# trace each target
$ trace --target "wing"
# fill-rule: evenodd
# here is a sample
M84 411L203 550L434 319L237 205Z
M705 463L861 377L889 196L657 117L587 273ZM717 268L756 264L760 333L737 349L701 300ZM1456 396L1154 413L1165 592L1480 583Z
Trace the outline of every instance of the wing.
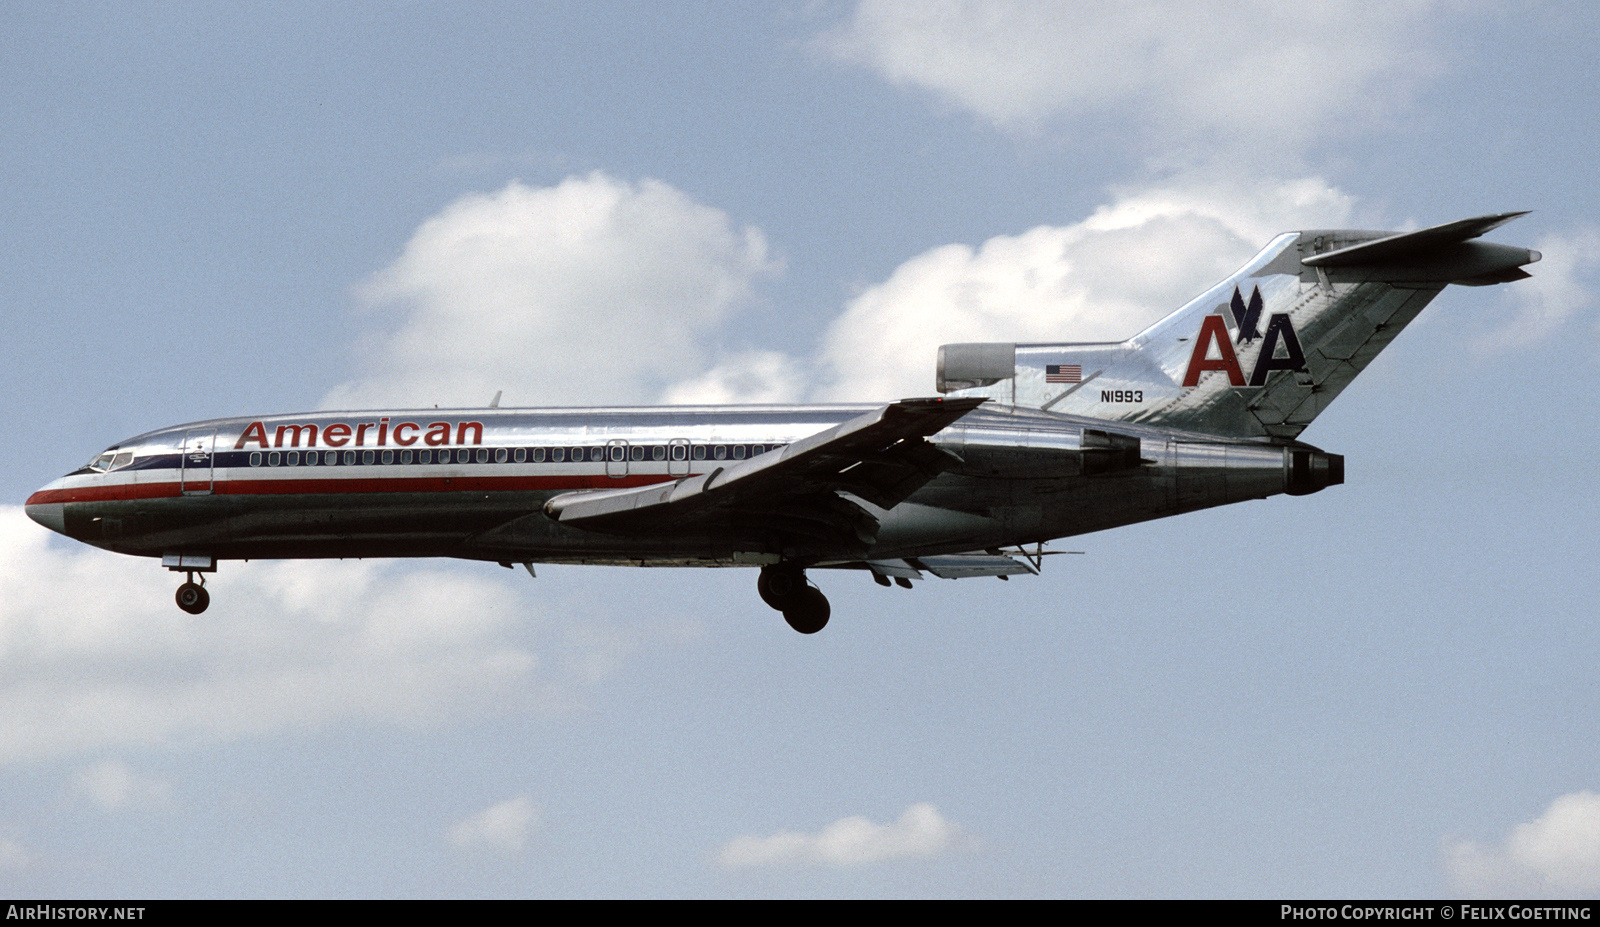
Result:
M984 399L902 399L752 459L673 482L632 489L570 492L553 497L546 504L545 513L565 525L616 534L723 533L761 540L762 546L795 557L862 553L876 537L878 521L856 498L883 509L892 508L958 460L925 439L968 413Z

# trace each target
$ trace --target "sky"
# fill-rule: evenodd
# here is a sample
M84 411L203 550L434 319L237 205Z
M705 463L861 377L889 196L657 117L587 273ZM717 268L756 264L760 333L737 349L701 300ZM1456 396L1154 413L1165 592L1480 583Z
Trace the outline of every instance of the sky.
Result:
M1600 337L1600 223L1592 4L1156 2L1101 7L1039 2L499 3L23 3L7 4L0 40L0 255L7 325L0 505L0 895L52 897L1593 897L1600 894L1600 768L1592 434ZM479 562L378 560L224 563L203 617L178 612L166 570L56 537L23 516L26 495L125 436L206 417L402 405L536 405L871 401L932 394L934 351L941 342L1120 340L1241 266L1277 232L1305 228L1410 229L1510 209L1534 211L1488 237L1543 252L1530 281L1446 291L1302 437L1347 459L1347 483L1306 498L1283 496L1058 542L1041 576L878 587L861 573L816 574L834 609L826 631L801 637L756 598L753 571L540 567L537 579Z

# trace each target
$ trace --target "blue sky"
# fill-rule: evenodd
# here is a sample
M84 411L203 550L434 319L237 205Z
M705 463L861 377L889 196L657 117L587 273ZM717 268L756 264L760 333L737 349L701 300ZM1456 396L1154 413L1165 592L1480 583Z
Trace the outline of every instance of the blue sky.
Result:
M1559 1L1515 11L1482 2L1134 4L1085 16L1068 3L549 4L12 4L0 44L8 351L0 556L0 892L45 896L1592 896L1600 891L1600 756L1595 741L1592 435L1600 226L1593 175L1592 6ZM1445 292L1303 437L1348 459L1346 485L1068 540L1041 577L881 589L859 575L819 576L835 610L825 633L801 638L758 601L751 572L540 568L538 580L482 564L431 561L225 564L201 619L172 606L173 579L155 564L71 545L22 516L26 495L120 438L177 422L227 415L407 403L546 404L878 400L931 392L934 348L951 340L1100 340L1132 334L1248 259L1274 232L1305 227L1413 228L1513 208L1536 210L1490 237L1544 252L1529 282Z

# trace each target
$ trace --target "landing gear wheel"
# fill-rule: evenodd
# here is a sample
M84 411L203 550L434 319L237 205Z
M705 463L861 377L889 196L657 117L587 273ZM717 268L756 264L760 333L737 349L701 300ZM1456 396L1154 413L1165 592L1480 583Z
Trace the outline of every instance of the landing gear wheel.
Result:
M768 566L761 569L757 584L758 594L766 605L776 610L783 611L801 591L807 588L804 571L784 566Z
M178 588L175 598L179 608L188 613L197 615L205 611L209 604L209 594L203 586L193 582L186 582Z
M814 586L808 584L803 569L792 565L779 564L762 567L758 581L758 594L767 605L783 613L785 619L793 629L803 634L813 634L822 629L830 619L831 607L825 595Z
M785 619L794 630L803 634L812 634L824 629L831 614L831 607L825 595L818 589L809 586L802 589L790 599L789 604L782 610Z

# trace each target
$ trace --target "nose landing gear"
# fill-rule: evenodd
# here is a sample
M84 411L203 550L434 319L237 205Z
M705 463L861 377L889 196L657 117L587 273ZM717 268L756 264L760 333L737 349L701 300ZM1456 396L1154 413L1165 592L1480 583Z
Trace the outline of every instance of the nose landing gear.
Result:
M187 613L197 615L205 611L209 604L210 595L203 585L203 574L199 584L194 581L194 573L189 571L187 581L178 588L175 597L178 607Z
M205 611L209 604L210 598L208 591L204 588L204 573L216 571L217 566L215 558L209 555L170 553L162 555L162 564L168 571L185 573L188 580L178 587L175 597L178 607L186 613L197 615ZM200 581L196 582L196 573L200 574Z
M802 634L813 634L825 627L831 614L831 607L825 595L807 581L803 569L785 564L762 567L758 581L758 594L767 605L783 613L785 619L793 629Z

